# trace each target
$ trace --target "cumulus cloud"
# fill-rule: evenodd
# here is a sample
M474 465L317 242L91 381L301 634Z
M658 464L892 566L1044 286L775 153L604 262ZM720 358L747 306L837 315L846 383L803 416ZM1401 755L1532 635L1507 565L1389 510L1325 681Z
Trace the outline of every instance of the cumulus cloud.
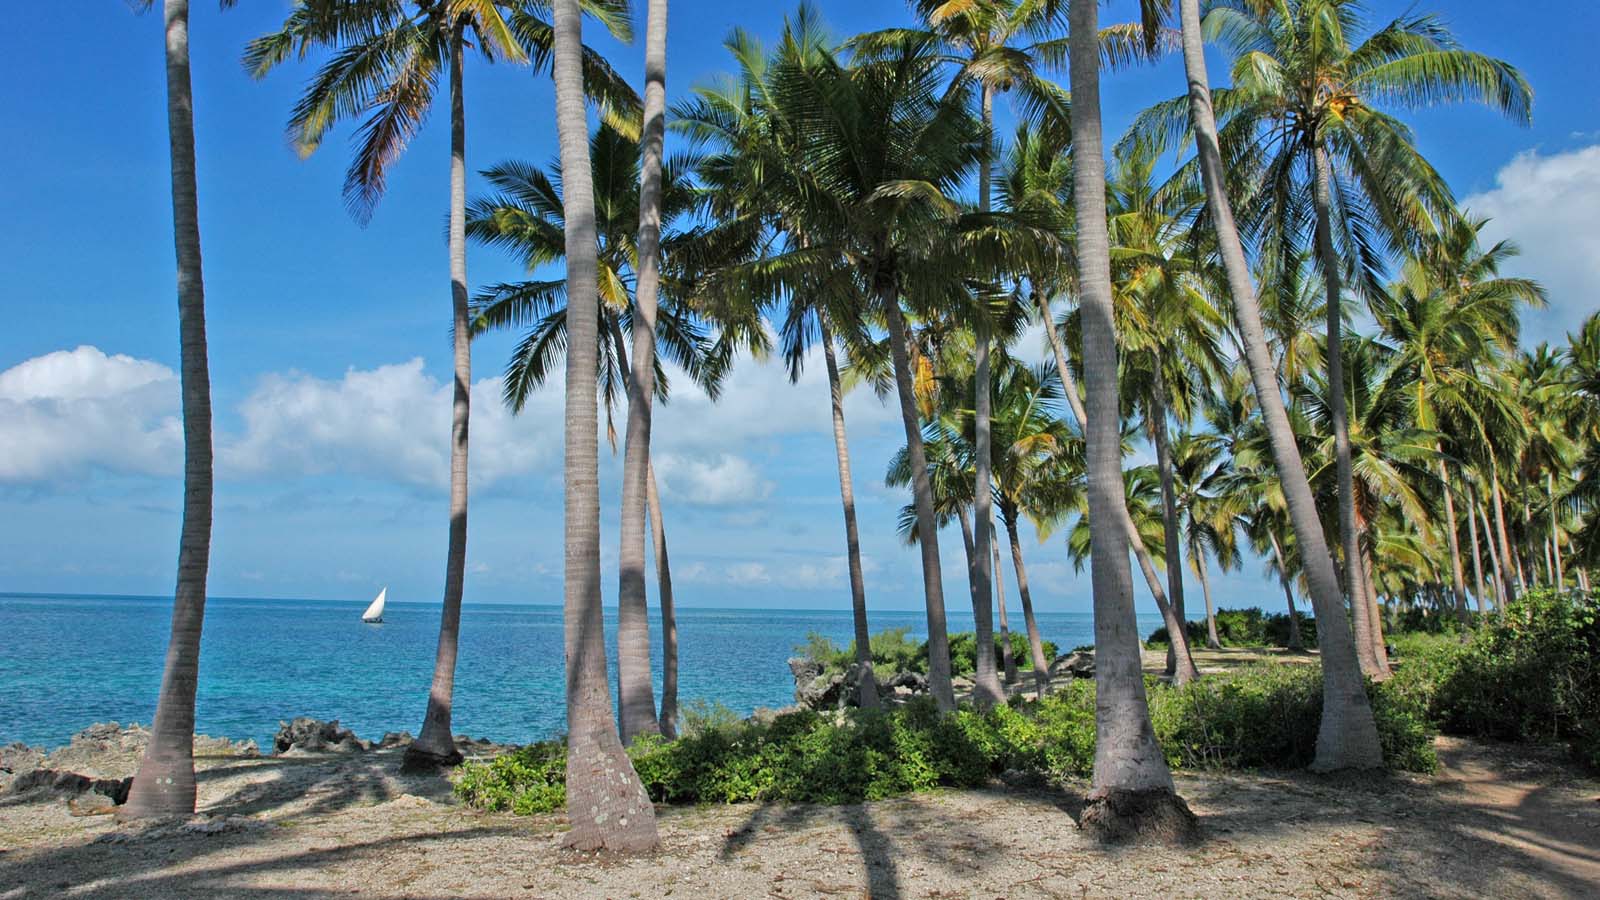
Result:
M1473 213L1493 219L1482 234L1490 242L1511 238L1522 248L1522 255L1507 266L1507 274L1538 278L1549 292L1550 308L1525 315L1525 341L1560 340L1588 314L1600 307L1600 220L1594 213L1600 206L1600 144L1546 156L1535 150L1520 154L1497 173L1495 188L1464 198L1463 205Z
M740 587L752 587L768 585L787 590L810 590L848 587L847 557L839 555L805 559L770 562L743 560L715 562L695 561L674 569L675 581L695 584ZM876 572L879 566L869 557L864 557L862 562L864 573Z
M765 499L773 490L773 483L763 478L756 466L742 457L724 453L705 458L693 458L670 453L653 454L653 462L663 495L670 499L693 505L706 506L735 506Z
M177 374L161 364L124 355L109 355L90 345L34 357L0 373L0 481L25 482L78 475L88 470L170 476L180 471L183 450Z
M421 358L368 370L351 369L336 381L296 372L266 376L240 406L245 433L223 448L222 459L233 472L245 476L344 473L391 480L423 487L442 487L449 483L449 429L453 388L424 372ZM487 484L546 465L559 454L560 430L548 428L550 393L537 394L521 417L512 417L500 401L500 380L492 377L473 384L469 454L473 484Z

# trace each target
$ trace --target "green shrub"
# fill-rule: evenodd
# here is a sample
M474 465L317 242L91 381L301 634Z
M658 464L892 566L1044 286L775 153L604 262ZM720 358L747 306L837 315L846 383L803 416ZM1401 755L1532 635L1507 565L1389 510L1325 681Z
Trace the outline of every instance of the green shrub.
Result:
M927 669L927 646L909 638L909 626L883 630L869 637L869 651L875 670L881 674L904 671L925 673ZM807 632L807 642L794 648L796 654L821 663L827 673L842 672L856 661L856 644L853 640L842 650L827 637L815 632Z
M969 676L975 673L976 665L976 637L974 632L960 632L949 635L952 674L959 676ZM1012 655L1018 669L1031 672L1033 668L1031 653L1026 634L1013 632L1009 634ZM1054 659L1057 653L1057 647L1052 641L1040 640L1046 661ZM919 661L925 671L927 656L927 650L925 642L919 649ZM997 668L999 664L1000 640L997 632L994 638Z
M468 762L461 765L455 785L456 794L470 805L492 811L509 811L519 815L529 815L557 810L565 804L566 747L563 741L548 741L528 745L485 763Z
M1258 608L1216 610L1215 615L1219 642L1226 647L1285 647L1289 644L1290 618L1286 613L1267 613ZM1208 636L1206 622L1202 620L1187 622L1185 630L1191 646L1204 646ZM1303 613L1299 618L1302 645L1309 648L1316 646L1315 620ZM1168 630L1163 625L1151 633L1146 643L1164 645L1168 643Z
M733 726L742 721L744 717L719 701L708 702L702 699L695 699L683 706L679 712L678 732L685 735L692 735L715 729Z

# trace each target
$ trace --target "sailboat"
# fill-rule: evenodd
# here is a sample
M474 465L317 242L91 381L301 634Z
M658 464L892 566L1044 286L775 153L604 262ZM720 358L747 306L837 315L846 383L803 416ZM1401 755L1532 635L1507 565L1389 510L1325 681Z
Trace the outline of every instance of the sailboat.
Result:
M362 622L374 624L381 623L385 605L387 588L384 587L362 615Z

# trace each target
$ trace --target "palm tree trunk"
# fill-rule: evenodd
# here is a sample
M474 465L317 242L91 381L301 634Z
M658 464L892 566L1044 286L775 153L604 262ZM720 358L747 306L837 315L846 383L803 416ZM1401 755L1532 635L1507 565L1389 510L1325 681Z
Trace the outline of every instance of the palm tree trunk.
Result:
M454 381L452 411L449 538L440 629L430 693L421 732L402 758L402 772L424 772L461 763L462 756L454 744L451 723L454 675L456 666L461 604L464 591L468 489L468 449L471 370L465 231L465 128L463 66L463 31L459 25L451 36L450 49L451 145L449 224L448 228L453 326Z
M1167 672L1177 684L1183 684L1200 677L1188 645L1182 569L1182 559L1170 443L1166 418L1166 383L1157 362L1154 373L1155 381L1154 413L1152 417L1152 431L1157 454L1163 509L1164 539L1167 547L1166 564L1171 606L1181 634L1181 640L1169 630Z
M660 276L659 257L665 105L667 0L648 0L639 205L638 259L631 371L627 387L629 401L622 476L619 563L618 621L618 678L620 731L625 745L641 734L660 734L653 692L645 579L645 516L655 370L655 327Z
M936 516L911 375L908 348L909 336L892 279L885 279L878 289L886 320L902 421L906 436L918 531L923 537L918 543L921 556L925 604L928 621L929 675L930 691L941 711L954 710L955 703L951 679L949 648L939 556Z
M1207 646L1212 649L1220 649L1220 642L1216 625L1215 613L1209 579L1209 562L1203 551L1196 553L1193 557L1193 564L1200 581L1206 608L1207 626Z
M1347 616L1313 497L1285 407L1275 367L1270 356L1252 279L1229 202L1205 62L1198 0L1180 0L1182 41L1191 116L1207 202L1234 305L1236 325L1284 493L1297 544L1304 560L1317 627L1323 670L1323 710L1313 768L1324 771L1348 768L1374 768L1382 765L1382 755Z
M1363 674L1376 679L1385 673L1376 653L1370 602L1366 597L1361 569L1360 533L1355 521L1355 500L1352 459L1342 354L1342 281L1339 258L1333 244L1331 214L1331 167L1324 149L1317 147L1314 151L1313 199L1316 218L1315 228L1317 253L1326 285L1328 394L1334 448L1341 557L1344 569L1358 658Z
M184 500L172 621L155 715L149 740L119 819L190 816L195 810L196 788L193 760L193 735L201 633L205 606L212 517L212 451L211 412L193 124L193 102L188 45L188 0L164 0L164 23L171 182L179 318L181 399L184 435Z
M1169 634L1169 653L1190 656L1186 632L1176 611L1169 602L1159 574L1144 542L1128 511L1125 496L1120 511L1133 553ZM1065 355L1065 350L1055 328L1048 304L1042 294L1035 294L1046 326L1046 331L1069 407L1080 429L1086 433L1088 418Z
M1563 564L1559 542L1559 523L1556 508L1553 480L1553 473L1546 471L1547 491L1550 504L1550 542L1552 561L1558 591L1565 593L1565 580Z
M1300 621L1287 569L1287 565L1278 540L1273 531L1269 528L1267 534L1278 570L1280 583L1285 595L1288 611L1290 628L1287 643L1287 650L1304 650L1300 630Z
M981 711L1003 701L1005 696L998 679L994 647L990 531L981 524L992 521L992 468L990 337L989 329L980 322L975 328L975 477L973 511L974 521L981 523L974 536L972 555L973 588L972 593L975 628L975 664L973 702Z
M998 540L992 520L989 525L991 534L992 562L1000 631L999 654L1005 684L1015 684L1018 680L1018 674L1011 646L1006 605L1005 583Z
M1007 509L1002 511L1002 517L1007 529L1013 565L1017 581L1020 604L1023 612L1037 694L1041 697L1050 691L1049 661L1045 657L1041 638L1033 609L1031 595L1020 543L1017 518L1014 510Z
M1523 578L1519 562L1513 552L1508 536L1502 502L1502 491L1498 474L1498 465L1491 455L1491 492L1496 528L1500 545L1501 561L1507 576L1515 573L1517 583L1515 592L1511 591L1508 582L1506 590L1508 600L1514 600L1521 593L1526 591L1526 583Z
M662 691L659 722L660 733L669 740L677 737L676 727L678 680L678 640L675 616L675 606L665 525L652 464L647 469L647 497L656 564L662 634Z
M1462 559L1460 551L1452 488L1447 464L1441 455L1439 466L1445 509L1445 528L1451 559L1452 583L1456 612L1464 625L1471 619L1468 612Z
M851 592L857 663L861 668L858 702L861 708L876 709L880 706L872 664L863 572L843 405L843 391L830 321L826 312L819 311L818 318L829 385L831 413L847 545L847 563Z
M1129 533L1122 465L1116 346L1105 195L1105 167L1099 92L1098 0L1070 0L1070 91L1073 99L1074 139L1073 165L1086 391L1087 489L1091 527L1091 565L1094 611L1097 740L1091 793L1080 824L1093 833L1106 836L1140 824L1125 822L1118 808L1128 796L1150 797L1156 803L1142 803L1134 818L1163 812L1158 797L1168 798L1168 806L1186 810L1176 795L1169 768L1153 733L1145 691L1129 560Z
M1495 532L1488 517L1487 510L1480 506L1479 512L1486 536L1496 590L1496 609L1503 611L1509 599L1506 572L1494 538Z
M641 853L659 844L653 807L622 746L611 714L601 598L598 470L597 343L599 338L596 227L582 67L581 13L578 0L554 0L553 67L564 196L568 339L564 425L564 480L565 562L564 614L568 748L566 784L570 830L565 843L582 851L605 849Z
M1486 612L1485 582L1481 562L1476 510L1478 506L1473 488L1469 482L1467 486L1469 506L1467 516L1476 589L1475 594L1477 610L1481 618Z

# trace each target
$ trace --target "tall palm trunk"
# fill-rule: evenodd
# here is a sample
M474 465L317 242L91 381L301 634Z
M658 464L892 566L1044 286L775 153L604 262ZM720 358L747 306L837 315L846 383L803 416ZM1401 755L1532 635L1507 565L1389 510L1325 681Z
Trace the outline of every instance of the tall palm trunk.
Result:
M1155 368L1154 408L1151 425L1158 462L1158 470L1162 500L1166 565L1170 600L1174 617L1178 622L1182 641L1169 632L1167 659L1167 672L1177 684L1183 684L1198 678L1199 674L1188 646L1182 570L1182 559L1171 449L1168 431L1166 383L1158 362Z
M1547 494L1550 501L1550 523L1551 527L1550 540L1551 551L1556 583L1558 591L1565 592L1565 577L1559 539L1559 523L1556 508L1553 478L1553 473L1546 472Z
M647 494L656 565L662 633L662 689L659 723L661 734L669 739L676 739L678 676L678 640L675 616L675 607L666 532L652 464L647 467Z
M1468 492L1468 511L1466 516L1469 527L1469 535L1471 546L1471 556L1475 580L1475 595L1477 610L1481 618L1486 612L1485 582L1481 562L1476 510L1478 506L1474 490L1469 482L1467 486Z
M184 499L171 630L150 738L119 818L187 816L195 812L196 788L193 760L193 739L200 642L206 596L212 516L212 456L211 411L197 195L192 92L188 45L188 0L164 0L164 21L171 183L179 317L181 398L184 434Z
M1278 570L1280 583L1285 595L1289 618L1289 633L1287 643L1287 650L1303 650L1303 644L1300 631L1300 621L1288 573L1286 562L1276 535L1269 527L1267 534Z
M1220 642L1217 630L1215 614L1209 579L1209 563L1203 551L1195 554L1193 558L1193 564L1201 585L1206 609L1207 631L1207 646L1212 649L1220 649Z
M416 772L459 764L463 757L454 745L451 726L454 682L466 556L468 485L468 449L471 371L465 228L465 124L463 75L464 33L458 25L450 38L451 149L448 248L450 263L454 376L452 412L449 530L444 593L434 671L424 721L418 739L406 750L401 769Z
M1190 656L1186 632L1176 611L1169 602L1159 574L1144 542L1128 511L1125 500L1119 509L1136 560L1169 633L1169 648L1174 655ZM1065 350L1055 329L1047 301L1041 293L1037 298L1046 327L1046 331L1069 408L1080 429L1086 433L1088 417L1065 355Z
M986 709L1005 699L998 679L993 638L991 531L982 525L992 521L991 390L991 333L985 321L986 311L980 310L974 328L975 349L974 402L974 441L975 463L973 518L978 524L971 553L972 597L976 639L973 701L978 708ZM992 90L986 83L981 90L981 114L984 137L983 151L979 163L979 207L984 213L990 209L992 133Z
M1030 590L1021 548L1016 511L1008 508L1002 511L1002 518L1006 526L1013 565L1017 581L1020 605L1024 616L1024 622L1029 644L1030 658L1034 673L1036 689L1040 697L1050 691L1049 662L1045 657L1042 641L1035 617Z
M929 689L941 711L952 711L955 707L951 676L949 648L939 556L937 522L911 375L908 347L909 336L892 279L885 279L878 289L888 328L894 372L912 479L914 506L919 536L926 612L928 620Z
M597 359L598 317L596 222L583 85L581 15L578 0L554 0L553 61L561 167L563 171L568 338L564 424L565 535L564 614L568 748L566 784L570 830L565 843L579 850L647 851L659 844L653 807L622 746L611 713L601 601L598 469Z
M1182 41L1191 116L1207 202L1234 305L1237 328L1301 555L1305 562L1318 633L1323 673L1323 711L1313 767L1320 770L1379 767L1382 755L1347 616L1315 503L1285 407L1275 367L1270 356L1252 279L1229 201L1205 64L1198 0L1180 0Z
M1459 619L1465 624L1470 621L1467 604L1464 574L1457 530L1457 520L1455 512L1452 487L1447 464L1441 455L1439 466L1445 509L1445 528L1451 560L1452 584L1454 592L1454 603Z
M1080 822L1102 838L1139 831L1140 821L1124 822L1124 800L1133 795L1168 799L1171 806L1181 807L1163 754L1155 739L1148 711L1134 607L1127 518L1116 510L1126 506L1122 464L1116 345L1109 254L1099 82L1098 0L1070 0L1070 91L1073 99L1074 141L1073 165L1086 391L1087 490L1091 528L1091 565L1094 613L1096 700L1096 737L1092 789ZM1137 820L1160 809L1140 803L1133 817Z
M850 584L857 661L862 673L859 685L859 706L868 709L877 709L879 704L872 664L862 563L843 404L843 390L829 317L825 311L819 311L818 318L828 379L834 439L847 546L847 565Z
M1516 591L1512 593L1508 580L1506 584L1507 601L1514 600L1518 595L1526 590L1526 583L1523 578L1520 565L1514 553L1508 537L1502 501L1502 490L1498 474L1498 463L1493 458L1491 450L1491 497L1495 515L1496 530L1500 545L1501 563L1508 578L1514 572L1517 582Z
M1495 531L1492 526L1486 509L1480 507L1479 513L1484 529L1491 562L1496 594L1496 609L1503 612L1510 598L1506 572L1494 537Z
M659 238L660 234L665 105L667 0L648 0L639 211L638 260L631 374L627 388L629 397L621 496L618 615L618 666L620 726L623 743L630 743L637 735L661 733L653 695L645 579L645 517L655 366L655 329L660 276Z
M1350 606L1358 658L1363 674L1376 679L1385 673L1376 653L1370 602L1365 596L1364 579L1361 571L1360 534L1355 521L1355 498L1342 347L1343 292L1339 258L1333 244L1331 213L1331 167L1324 149L1319 147L1314 150L1313 202L1316 216L1315 235L1317 254L1326 286L1328 391L1334 447L1341 556Z
M989 527L991 535L992 558L994 577L994 583L1000 631L1000 660L1005 684L1015 684L1018 680L1018 674L1011 646L1006 605L1005 582L997 533L991 520Z

